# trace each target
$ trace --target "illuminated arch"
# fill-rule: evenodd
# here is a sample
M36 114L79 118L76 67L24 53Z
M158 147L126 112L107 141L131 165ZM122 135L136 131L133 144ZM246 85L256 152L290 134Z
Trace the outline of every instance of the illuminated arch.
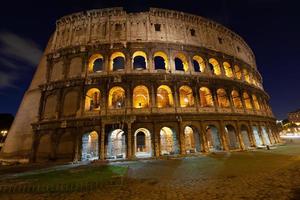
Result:
M133 107L136 108L145 108L149 107L149 92L147 87L143 85L138 85L140 86L136 86L133 91Z
M133 69L141 70L142 69L146 69L147 67L147 57L145 52L141 51L138 51L134 52L134 53L132 57L132 61Z
M166 85L162 85L157 88L157 107L162 108L166 107L170 107L174 105L173 97L171 89Z
M121 52L115 52L111 55L110 60L110 71L115 71L124 70L125 66L125 55Z
M175 56L174 60L175 64L175 69L181 71L186 71L184 72L188 71L188 63L185 55L181 53L179 53Z
M260 105L256 96L257 95L252 94L253 104L254 102L254 107L256 110L260 110Z
M104 70L104 57L100 54L95 54L91 56L89 60L88 67L88 72L91 73L100 72Z
M242 73L238 65L235 65L234 68L234 72L237 79L241 79L242 75Z
M100 110L100 90L96 88L91 88L93 89L89 89L86 94L85 99L85 111L91 111Z
M227 62L223 62L223 66L225 71L225 75L230 78L234 77L233 76L233 72L231 67L229 63Z
M199 90L200 98L201 107L212 107L214 106L213 99L212 95L209 89L205 87L201 87Z
M180 152L179 149L178 140L176 134L171 128L167 127L163 127L160 131L160 150L161 155L170 154L177 154Z
M161 51L159 51L155 53L154 56L154 65L155 69L160 69L169 70L169 66L168 59L167 55L163 52Z
M201 57L197 55L196 54L193 58L193 64L195 73L196 72L204 72L205 70L205 63L202 57Z
M81 160L92 160L99 159L98 151L99 147L98 142L98 135L96 131L92 131L92 132L84 134L82 137L82 147L81 156Z
M246 109L252 109L252 106L250 97L247 92L244 92L243 95L243 97Z
M227 108L230 107L229 101L227 95L226 91L223 89L221 88L217 90L217 95L218 103L219 107L223 108Z
M194 106L194 98L192 89L188 86L184 85L179 88L179 94L180 106L183 107L189 107Z
M126 136L125 132L121 129L115 129L108 134L107 143L107 152L106 150L107 158L110 159L115 159L119 158L123 159L126 158L127 145L126 144Z
M235 108L241 109L243 108L241 99L239 94L238 91L234 90L231 92L231 95L233 102Z
M111 88L109 92L108 105L109 108L120 108L125 106L125 91L122 87L116 86L112 88Z
M210 70L211 70L213 74L217 75L221 75L221 71L220 66L217 60L213 58L210 58L209 60Z
M149 130L145 128L140 128L136 130L134 134L135 150L135 156L139 158L146 157L151 157L152 155L151 139L151 135Z
M243 69L243 73L245 81L249 83L250 83L250 77L247 69Z

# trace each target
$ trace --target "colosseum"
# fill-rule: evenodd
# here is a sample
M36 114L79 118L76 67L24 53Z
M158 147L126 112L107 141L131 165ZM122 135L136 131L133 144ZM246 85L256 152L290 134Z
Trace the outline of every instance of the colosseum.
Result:
M57 21L55 30L50 39L31 83L25 94L5 144L0 155L2 160L17 160L23 162L62 161L134 159L139 158L159 157L167 155L182 155L224 151L235 151L252 149L281 143L276 127L275 120L269 105L269 96L263 89L261 76L257 69L255 57L252 51L243 39L231 30L213 21L202 17L176 11L154 8L150 8L147 12L128 13L121 8L109 8L86 11L65 16Z

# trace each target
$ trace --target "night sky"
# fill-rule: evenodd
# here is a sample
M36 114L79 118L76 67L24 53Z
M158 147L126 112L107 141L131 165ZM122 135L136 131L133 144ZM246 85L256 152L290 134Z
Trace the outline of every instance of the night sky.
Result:
M147 11L149 7L157 7L177 10L209 18L224 25L244 38L254 52L256 57L258 68L263 77L263 84L265 89L271 97L271 105L275 115L279 119L287 118L287 113L300 108L300 14L298 8L297 1L279 0L225 0L169 1L165 0L155 1L129 0L125 1L75 0L23 1L1 1L0 16L0 113L11 113L15 115L24 93L29 85L41 55L51 34L54 30L56 20L65 15L84 10L111 7L124 7L125 10L133 12L142 11ZM37 104L40 102L31 102Z

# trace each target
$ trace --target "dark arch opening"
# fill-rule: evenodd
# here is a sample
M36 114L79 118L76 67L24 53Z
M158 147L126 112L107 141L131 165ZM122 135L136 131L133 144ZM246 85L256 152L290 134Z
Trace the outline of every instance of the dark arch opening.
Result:
M142 69L146 69L146 62L144 57L142 56L137 56L135 57L134 58L133 65L134 69L138 69L136 70Z
M138 132L136 136L136 141L137 149L140 149L141 151L145 148L146 142L145 133L141 132Z
M104 63L102 58L97 58L93 63L93 72L99 72L103 71L103 65Z
M184 66L182 60L178 58L175 58L175 69L180 71L184 71Z
M197 62L199 61L193 60L194 71L197 72L201 72L199 63Z
M210 70L212 74L215 74L213 65L210 63L208 65Z
M113 61L113 71L121 70L124 69L125 64L125 60L124 58L119 56L119 57L114 58Z
M165 61L163 57L159 56L155 56L154 59L155 69L162 69L166 70Z

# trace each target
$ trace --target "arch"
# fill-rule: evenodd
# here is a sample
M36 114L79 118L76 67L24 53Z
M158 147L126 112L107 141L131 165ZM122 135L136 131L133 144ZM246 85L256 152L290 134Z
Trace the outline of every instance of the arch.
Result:
M115 52L111 55L110 60L110 71L117 71L124 70L125 68L125 55L121 52Z
M169 70L169 66L168 59L167 55L163 52L161 51L159 51L155 53L154 56L154 66L156 70L159 69Z
M121 129L115 129L108 134L107 153L107 158L110 159L118 159L118 158L122 159L126 158L127 145L126 144L126 137L125 132Z
M234 65L234 71L236 78L240 80L242 77L242 73L238 65Z
M134 52L134 53L132 57L133 69L140 70L146 69L147 67L147 57L145 52L141 51L138 51Z
M88 67L88 71L89 73L93 73L100 72L104 70L104 57L100 54L95 54L91 56L89 60Z
M96 88L92 88L88 90L85 97L85 111L91 111L100 110L100 90Z
M227 135L227 142L229 146L229 149L233 150L234 149L238 149L240 148L240 144L237 136L235 128L231 125L226 125L225 127L225 131Z
M243 69L244 80L249 83L250 83L250 77L247 69Z
M227 108L231 106L230 105L227 95L226 91L223 89L221 88L217 90L217 95L218 103L219 107L223 108Z
M225 71L225 75L230 78L234 77L233 76L233 72L231 67L229 63L227 62L223 62L223 66Z
M260 136L258 128L256 126L252 126L253 133L256 145L257 146L262 146L263 142L262 144L262 140Z
M264 127L266 126L262 126L261 128L262 132L262 136L264 139L265 146L266 145L270 145L271 144L269 135L266 128Z
M195 129L190 126L186 126L184 129L185 149L188 154L190 153L199 152L201 151L200 139L199 134Z
M188 63L185 55L181 53L179 53L175 56L174 60L175 64L175 69L179 71L186 71L184 72L188 71Z
M251 142L250 136L248 131L248 127L246 125L242 125L240 131L241 129L241 134L244 145L246 149L250 148L251 147L251 143L250 140Z
M193 64L195 73L196 72L204 72L205 70L205 63L202 57L201 57L197 55L196 54L193 58Z
M213 99L211 92L208 88L204 87L202 87L199 89L200 99L201 107L212 107L214 106Z
M125 106L125 91L122 87L116 86L112 88L111 88L109 92L108 103L108 107L111 108L121 108Z
M216 126L212 125L208 125L206 128L206 134L207 144L210 151L220 151L222 150L222 146L218 129Z
M167 155L174 154L178 154L179 152L178 142L176 134L171 128L167 127L162 127L160 131L160 150L161 155Z
M213 58L210 58L209 61L210 71L211 69L212 74L220 76L218 75L221 75L221 71L220 66L217 60Z
M143 85L138 85L140 86L136 86L133 91L133 107L136 108L145 108L149 107L149 92L147 87Z
M172 92L170 88L166 85L162 85L157 88L157 107L162 108L166 107L170 107L174 106L174 104Z
M234 90L231 92L231 97L233 101L234 107L238 109L242 109L243 107L241 99L239 94L238 91Z
M180 106L183 107L190 107L194 106L194 98L192 89L188 86L184 85L179 88L179 94Z
M81 159L83 161L88 160L92 160L99 159L98 150L98 133L95 131L93 131L89 133L85 133L82 137L82 142Z
M135 156L139 158L147 157L151 157L152 155L151 139L151 135L149 130L145 128L140 128L136 130L134 134L135 140Z
M252 105L250 97L247 92L244 92L243 95L243 97L246 109L252 109Z
M252 94L253 104L254 102L254 107L256 110L260 110L260 106L257 98L256 95Z

